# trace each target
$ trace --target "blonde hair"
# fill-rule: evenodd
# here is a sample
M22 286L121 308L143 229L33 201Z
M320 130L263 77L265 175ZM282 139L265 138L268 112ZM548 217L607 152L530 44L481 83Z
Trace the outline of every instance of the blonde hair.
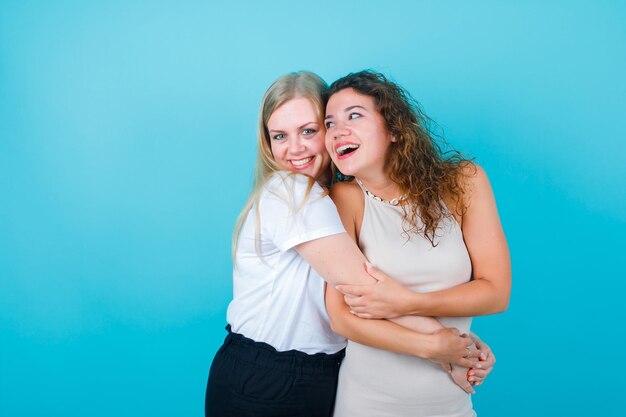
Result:
M239 215L234 229L232 245L232 255L234 260L240 232L250 210L255 206L256 226L256 240L255 245L258 253L260 215L258 209L258 203L263 187L272 175L281 170L273 157L271 149L271 140L267 126L267 122L275 110L287 101L297 98L307 98L314 104L320 124L322 127L326 101L325 96L328 86L325 81L315 74L307 71L298 71L281 76L268 88L261 100L257 130L257 151L256 166L253 187L247 201ZM310 178L306 196L315 182L314 177Z

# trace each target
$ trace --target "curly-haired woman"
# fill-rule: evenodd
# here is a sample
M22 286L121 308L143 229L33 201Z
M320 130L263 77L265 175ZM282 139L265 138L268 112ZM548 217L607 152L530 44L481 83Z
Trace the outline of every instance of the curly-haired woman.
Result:
M335 184L330 191L347 231L356 240L366 257L381 270L371 272L380 279L375 285L343 286L328 289L326 299L333 330L349 339L340 373L334 416L418 416L470 417L475 415L469 394L459 389L440 368L428 360L372 347L376 335L369 332L365 318L389 318L409 315L434 316L445 326L469 332L471 316L497 313L506 309L510 296L511 276L509 252L487 176L481 168L455 151L443 153L429 128L429 120L403 89L380 74L363 70L335 81L330 87L325 119L327 148L338 169L345 175L353 176L355 180ZM389 279L381 271L393 276L397 281Z

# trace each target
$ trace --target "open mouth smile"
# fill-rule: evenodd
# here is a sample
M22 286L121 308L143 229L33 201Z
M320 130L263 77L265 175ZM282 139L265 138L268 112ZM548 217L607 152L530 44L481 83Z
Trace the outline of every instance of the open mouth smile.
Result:
M352 155L360 146L360 145L353 143L344 143L342 144L337 144L335 148L335 151L338 157L338 159L344 159Z

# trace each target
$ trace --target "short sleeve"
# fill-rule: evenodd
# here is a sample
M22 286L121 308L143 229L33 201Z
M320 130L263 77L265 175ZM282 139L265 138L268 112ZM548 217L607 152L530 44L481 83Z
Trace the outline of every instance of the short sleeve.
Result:
M303 175L281 172L273 175L265 186L259 201L260 224L263 231L262 236L268 237L279 250L285 251L301 243L335 234L344 233L345 231L335 205L319 184L314 183L307 197L307 190L309 183L309 177Z

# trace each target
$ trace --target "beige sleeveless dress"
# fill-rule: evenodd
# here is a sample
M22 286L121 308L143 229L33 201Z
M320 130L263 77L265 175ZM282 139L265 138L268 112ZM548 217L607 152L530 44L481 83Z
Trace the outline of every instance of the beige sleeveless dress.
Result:
M334 417L399 417L403 416L420 417L469 417L477 415L473 410L470 396L455 384L450 377L439 365L421 358L385 351L348 341L346 356L341 366ZM459 225L454 218L445 218L439 225L435 247L425 238L412 233L409 240L402 228L402 208L379 201L365 194L364 200L364 215L359 238L361 249L371 263L415 291L429 292L448 288L469 281L471 273L471 264ZM462 332L469 333L471 318L459 317L453 318L439 317L445 327L456 327Z

